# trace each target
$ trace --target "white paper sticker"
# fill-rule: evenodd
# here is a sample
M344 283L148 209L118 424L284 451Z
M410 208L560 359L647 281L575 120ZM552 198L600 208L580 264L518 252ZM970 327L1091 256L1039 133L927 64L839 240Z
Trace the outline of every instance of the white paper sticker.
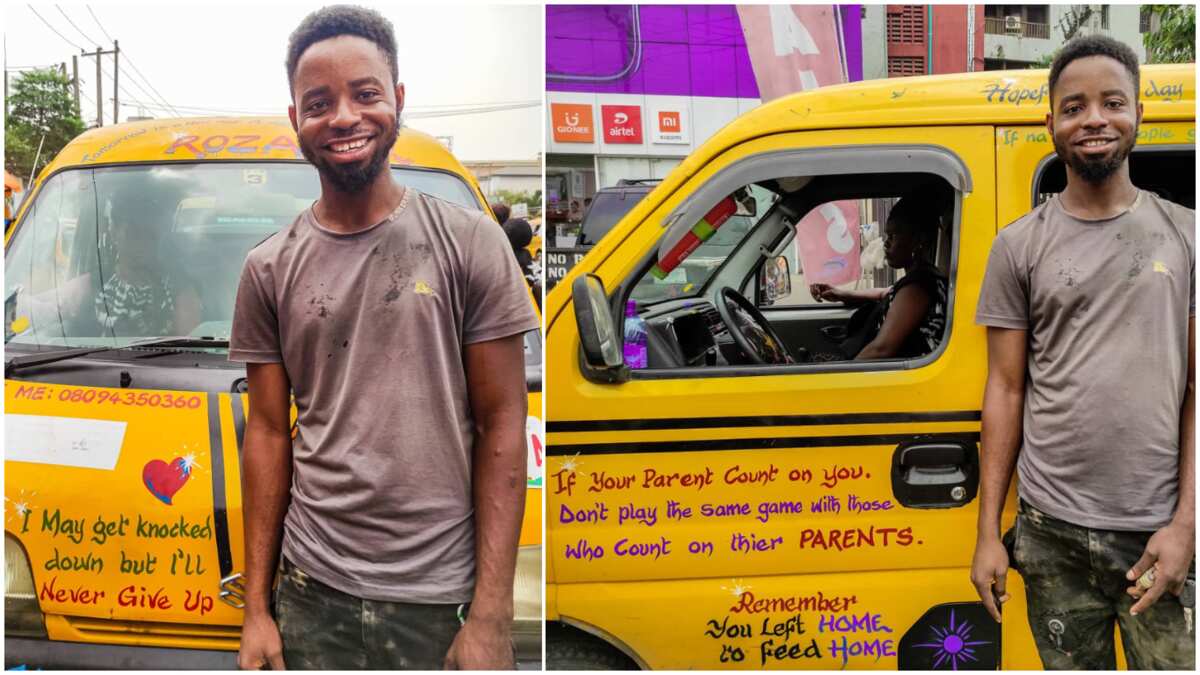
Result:
M5 414L5 460L108 470L113 470L118 460L127 422L49 416Z

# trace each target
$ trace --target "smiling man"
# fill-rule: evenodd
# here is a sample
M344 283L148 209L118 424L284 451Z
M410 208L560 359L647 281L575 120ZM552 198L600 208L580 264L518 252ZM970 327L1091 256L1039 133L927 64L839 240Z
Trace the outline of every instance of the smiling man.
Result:
M1194 669L1194 267L1195 212L1137 188L1130 180L1129 160L1142 116L1138 62L1130 48L1105 36L1088 36L1068 43L1050 67L1050 109L1046 124L1067 174L1066 190L999 232L993 246L977 310L977 322L988 327L988 375L983 406L979 526L971 581L998 622L1010 559L1025 581L1029 621L1043 664L1049 669L1115 669L1114 620L1118 625L1130 669ZM1001 541L1000 518L1014 465L1018 473L1019 510L1014 530Z
M291 35L286 64L294 104L288 110L304 155L320 172L321 197L293 223L249 252L238 290L229 358L247 363L250 403L243 466L246 555L246 604L239 665L243 668L370 669L511 668L512 583L524 495L526 399L522 334L539 324L502 230L484 213L461 208L396 183L387 165L404 103L392 26L377 13L338 5L313 12ZM293 392L298 416L294 441L289 432L289 391ZM280 581L271 601L276 567Z

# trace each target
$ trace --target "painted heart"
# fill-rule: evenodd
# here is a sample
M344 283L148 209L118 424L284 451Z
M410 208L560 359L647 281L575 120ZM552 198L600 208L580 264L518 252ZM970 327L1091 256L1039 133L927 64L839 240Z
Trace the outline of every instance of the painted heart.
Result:
M184 458L176 458L169 463L156 459L147 463L143 470L143 482L151 494L167 505L171 505L173 496L184 486L190 477L190 468Z

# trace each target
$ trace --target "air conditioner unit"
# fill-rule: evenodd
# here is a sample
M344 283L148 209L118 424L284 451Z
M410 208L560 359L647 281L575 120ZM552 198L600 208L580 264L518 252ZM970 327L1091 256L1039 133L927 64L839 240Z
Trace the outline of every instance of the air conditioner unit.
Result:
M1021 16L1016 15L1005 16L1005 30L1009 32L1021 32Z

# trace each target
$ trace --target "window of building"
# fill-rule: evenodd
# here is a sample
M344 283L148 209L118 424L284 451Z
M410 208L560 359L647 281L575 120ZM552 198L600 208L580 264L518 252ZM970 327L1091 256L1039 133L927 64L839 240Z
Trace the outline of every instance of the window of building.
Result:
M918 57L901 56L899 57L888 57L888 77L898 77L920 75L926 74L925 61L924 57L916 56Z
M887 28L888 42L899 43L925 43L925 7L920 5L907 5L893 6L889 5L887 13Z

